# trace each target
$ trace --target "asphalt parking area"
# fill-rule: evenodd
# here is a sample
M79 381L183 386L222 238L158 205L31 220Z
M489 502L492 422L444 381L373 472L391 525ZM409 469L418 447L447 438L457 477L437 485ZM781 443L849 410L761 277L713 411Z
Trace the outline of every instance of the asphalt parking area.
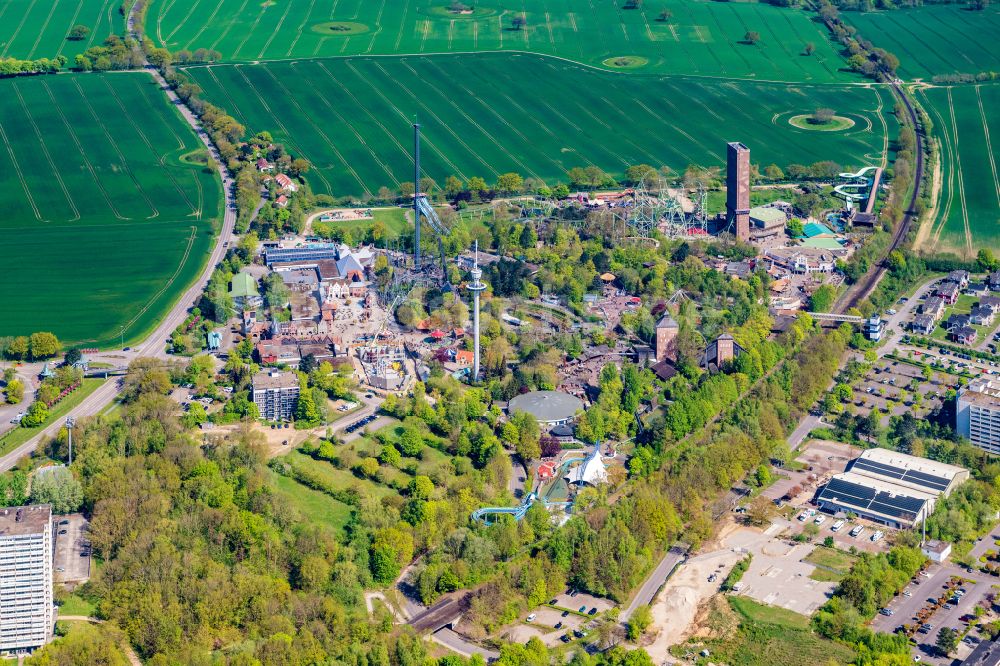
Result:
M91 557L91 547L87 534L88 522L81 513L59 516L54 518L53 535L55 543L54 564L54 582L77 584L85 582L90 579Z

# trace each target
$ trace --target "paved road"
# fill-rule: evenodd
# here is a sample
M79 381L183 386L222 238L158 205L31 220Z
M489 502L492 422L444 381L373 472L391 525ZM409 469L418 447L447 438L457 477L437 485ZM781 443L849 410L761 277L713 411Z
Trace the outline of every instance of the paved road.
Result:
M215 161L222 181L226 202L222 230L199 278L184 292L154 331L124 355L127 361L140 356L148 356L165 359L170 358L166 351L166 340L187 316L189 310L199 299L215 267L226 254L225 244L232 240L236 216L235 206L230 202L234 189L234 182L226 170L222 159L195 116L168 86L160 74L154 70L149 70L152 76L163 88L167 96L205 145ZM68 413L67 417L80 418L97 414L113 401L118 393L117 381L111 380L106 382ZM41 441L54 436L64 424L61 419L0 459L0 472L10 470L19 459L35 450Z
M481 655L488 661L492 661L498 659L500 655L498 652L481 647L464 640L462 636L448 628L444 628L431 635L431 639L436 642L465 657L471 657L475 654Z
M658 591L677 567L686 557L685 550L675 545L665 555L659 564L644 582L625 610L620 614L619 619L622 624L626 623L639 606L650 604Z

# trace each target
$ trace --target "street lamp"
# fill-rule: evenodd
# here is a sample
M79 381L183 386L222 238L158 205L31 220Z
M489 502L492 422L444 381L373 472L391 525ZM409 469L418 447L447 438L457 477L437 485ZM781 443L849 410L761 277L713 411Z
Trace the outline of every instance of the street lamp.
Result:
M67 417L65 424L66 429L67 427L68 439L69 452L68 459L68 466L72 466L72 430L75 425L75 419L72 417Z

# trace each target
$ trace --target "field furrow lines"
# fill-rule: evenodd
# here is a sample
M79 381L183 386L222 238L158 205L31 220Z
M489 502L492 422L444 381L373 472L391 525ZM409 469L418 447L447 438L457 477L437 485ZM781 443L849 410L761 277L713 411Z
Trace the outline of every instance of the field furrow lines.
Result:
M258 59L262 59L265 53L270 46L274 39L280 32L281 28L288 16L290 10L292 6L292 2L286 2L286 8L278 22L271 32L267 40L259 52L257 56Z
M38 221L44 221L32 194L31 189L23 172L20 166L12 145L4 129L2 123L0 123L0 137L3 141L8 153L11 164L18 177L25 195Z
M122 168L132 181L137 191L150 207L152 214L147 219L158 217L160 213L140 183L118 143L112 136L106 124L96 112L89 99L80 86L79 81L74 78L73 82L80 94L84 104L87 108L96 125L99 125L108 142L120 159Z
M132 117L135 109L129 110L123 103L117 91L108 83L108 79L104 77L103 82L109 93L111 99L113 99L125 118L147 148L152 158L157 162L180 196L191 209L191 215L197 216L200 212L180 185L166 164L165 158L153 145L145 133ZM145 114L143 117L149 118Z
M33 59L43 36L48 26L51 21L60 0L52 0L50 10L44 22L38 31L35 41L32 46L25 59Z
M194 0L194 1L190 8L184 17L173 30L168 33L165 38L160 38L165 43L169 42L172 38L192 17L194 15L202 0ZM162 21L162 14L159 22L158 20L158 26L160 21ZM220 1L218 4L222 4Z
M392 182L398 183L392 171L370 147L365 139L357 130L352 123L341 114L339 110L330 103L324 94L315 87L311 76L302 78L331 113L336 115L340 122L350 129L358 141L369 153L372 160L382 168ZM279 79L267 68L267 73L272 79L285 93L303 118L311 125L316 133L323 138L328 147L336 151L336 145L312 119L312 115L303 108ZM360 185L370 194L369 189L364 181L358 178ZM357 175L352 166L347 164L348 168Z
M66 34L69 33L73 26L77 24L79 16L84 4L85 0L79 0L73 16L66 29ZM55 55L57 56L61 55L68 41L64 39L60 41L59 46ZM0 12L0 19L2 19L2 12Z
M363 76L354 68L353 64L348 61L347 66L361 80L368 85L372 92L376 95L406 123L410 124L413 118L405 113L384 94L380 87L375 84L369 76ZM422 142L430 147L435 153L453 172L464 180L469 179L456 164L450 160L446 154L438 148L437 143L432 139L425 137ZM387 79L392 80L380 65L376 65Z
M998 209L1000 209L1000 180L997 169L994 153L992 149L991 140L989 129L989 124L983 103L981 92L981 86L975 86L978 105L982 121L988 157L990 164L997 200Z
M219 50L218 46L228 35L236 21L237 17L241 16L245 10L249 0L243 0L243 1L240 7L232 16L226 25L225 29L222 32L211 45L209 48L213 50ZM238 58L238 53L239 49L237 47L229 56L234 59Z
M434 91L441 99L449 101L452 108L456 110L466 121L480 132L503 153L505 154L527 174L539 180L544 180L535 172L512 153L495 138L492 133L488 131L467 113L460 105L455 103L453 98L451 98L430 82L430 79L425 79L423 83L424 86ZM405 67L413 74L415 78L420 79L420 75L408 65Z
M41 83L45 89L57 113L60 117L75 146L78 150L83 161L93 180L95 185L101 192L106 202L113 213L118 219L124 220L131 219L122 216L112 201L110 196L103 184L87 154L79 138L63 112L62 108L46 81Z
M409 87L403 87L403 91L411 100L415 108L419 108L438 123L438 126L446 131L459 144L466 150L469 157L472 157L482 165L495 176L499 176L499 172L490 164L482 158L478 151L473 150L457 132L451 127L449 123L444 122L440 117L431 107L424 103L423 99L411 91ZM376 63L376 67L385 75L387 79L391 79L379 63ZM408 63L404 62L404 66L412 71Z
M274 122L280 129L287 138L288 147L291 151L300 155L308 159L307 153L300 148L293 135L278 115L273 110L244 72L242 66L238 66L233 69L244 81L248 88L271 117ZM318 177L323 180L327 187L330 187L330 183L324 177L321 170L317 170Z
M285 57L291 57L295 48L302 36L306 27L306 26L310 19L316 3L316 0L311 0L308 11L304 14L302 22L298 27L294 38L285 54Z
M233 59L238 59L240 54L249 39L256 32L261 20L269 8L267 4L261 6L251 27L246 32L241 42L232 55Z
M0 52L0 57L7 56L11 45L12 45L19 35L38 0L31 0L30 4L22 16L19 24L5 46L2 52Z
M169 277L160 290L155 293L137 313L137 314L122 325L122 329L126 331L132 327L149 309L173 284L181 272L188 260L196 237L197 231L196 227L192 226L190 232L186 246L181 258L173 274Z
M214 26L216 16L225 3L223 0L217 0L214 8L212 12L206 20L202 24L196 33L184 44L183 48L190 50L200 39L202 35L209 26Z
M49 165L52 175L58 183L69 206L72 210L75 217L67 221L72 222L81 219L80 212L75 203L50 152L36 121L24 99L18 86L14 86L14 90L25 116L29 121L34 131L39 146Z
M954 163L954 170L956 174L958 191L967 248L971 251L971 237L965 193L964 177L961 158L961 151L959 142L958 125L952 93L952 88L948 88L947 92L947 96L954 141L953 144L956 156Z

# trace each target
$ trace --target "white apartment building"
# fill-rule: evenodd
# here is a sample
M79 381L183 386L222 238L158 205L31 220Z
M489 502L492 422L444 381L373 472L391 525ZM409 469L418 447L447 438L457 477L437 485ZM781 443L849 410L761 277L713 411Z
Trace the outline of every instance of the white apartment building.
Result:
M53 545L51 505L35 505L0 509L0 654L29 650L44 645L52 635L55 611L53 604Z
M269 369L256 373L252 380L252 389L251 393L252 401L257 405L261 418L271 421L282 421L289 420L293 417L297 404L300 388L299 380L296 374L289 372L284 372L274 369Z
M956 432L967 438L976 446L992 454L1000 454L1000 383L986 379L976 379L960 391L956 403Z

